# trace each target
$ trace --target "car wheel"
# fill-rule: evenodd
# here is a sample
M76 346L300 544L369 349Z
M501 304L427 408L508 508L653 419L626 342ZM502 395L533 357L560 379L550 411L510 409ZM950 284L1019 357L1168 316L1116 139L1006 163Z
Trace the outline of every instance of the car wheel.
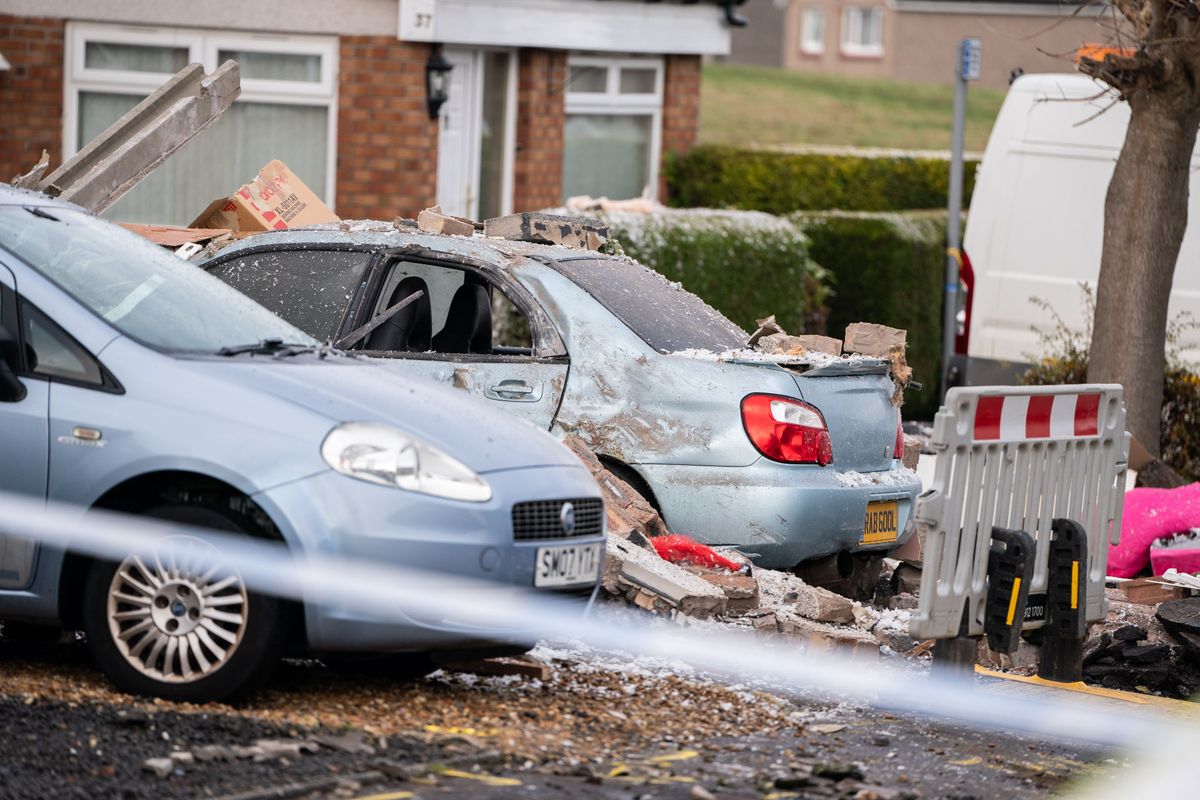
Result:
M251 688L278 663L284 641L280 600L250 592L238 573L214 545L195 536L183 534L165 537L161 550L145 556L131 555L119 564L104 561L93 564L87 576L83 596L83 619L89 647L99 666L119 689L132 694L156 696L175 701L202 702L229 699ZM251 527L235 515L200 506L168 505L150 509L145 515L195 526L253 535Z
M321 655L320 660L330 669L336 673L350 677L361 677L384 678L399 681L416 681L440 668L427 653L400 653L398 654L355 654Z

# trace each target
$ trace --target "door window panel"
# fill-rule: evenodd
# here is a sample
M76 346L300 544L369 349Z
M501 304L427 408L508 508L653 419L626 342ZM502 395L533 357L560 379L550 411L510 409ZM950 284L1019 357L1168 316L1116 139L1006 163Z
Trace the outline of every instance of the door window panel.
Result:
M476 320L473 314L468 314L468 305L454 303L455 296L465 286L476 285L483 286L490 296L486 313L490 317L491 353L515 354L508 351L514 348L524 349L526 354L531 353L532 343L531 328L527 318L501 290L472 273L459 269L415 262L397 261L389 267L388 276L376 301L372 319L387 310L396 290L403 281L420 280L427 292L429 303L433 352L461 353L461 349L451 349L438 343L453 338L447 335L438 337L454 329L470 328ZM483 319L486 326L490 320Z
M93 357L68 334L37 309L27 303L23 303L21 313L24 323L23 335L29 372L33 374L53 378L60 378L99 386L104 383L102 370Z
M223 263L212 270L213 274L314 338L325 341L335 335L369 257L367 253L348 251L325 251L297 250L244 255Z

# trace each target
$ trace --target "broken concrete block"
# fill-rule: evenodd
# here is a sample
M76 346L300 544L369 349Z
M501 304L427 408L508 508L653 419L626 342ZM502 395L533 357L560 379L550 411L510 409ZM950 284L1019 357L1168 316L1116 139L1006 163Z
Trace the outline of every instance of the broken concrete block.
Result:
M609 227L593 218L571 217L532 212L524 212L503 217L489 219L484 222L484 233L486 237L559 245L576 248L595 250L608 240Z
M906 346L906 331L872 323L857 322L847 326L843 344L845 352L887 358L894 347L898 347L902 354Z
M153 772L158 778L166 778L175 770L175 762L170 758L151 758L143 761L142 766L143 770Z
M1127 602L1143 605L1154 606L1164 602L1182 599L1187 595L1187 590L1181 587L1168 585L1153 579L1142 578L1121 581L1115 588L1115 592L1118 598Z
M903 439L904 447L901 456L903 464L908 469L916 470L921 452L922 444L919 438L904 434Z
M440 206L436 206L420 211L417 220L417 225L420 230L426 232L471 237L474 233L474 225L467 221L442 213Z
M441 665L447 670L482 675L505 676L513 675L538 679L544 681L551 677L551 669L549 665L531 656L526 655L518 657L506 657L468 661L447 662Z
M738 615L759 607L759 593L757 580L751 576L707 571L699 574L701 578L723 591L727 599L727 613L731 615Z
M764 336L757 340L757 349L763 352L777 354L803 355L812 352L824 353L836 356L842 353L842 344L841 340L819 335L789 335L781 333L777 333Z
M810 585L794 574L773 570L760 569L755 573L762 596L762 605L769 608L779 607L792 609L801 616L817 621L839 623L850 623L854 620L853 603L850 599L823 588Z
M779 631L804 643L806 648L822 651L835 649L853 656L862 656L872 659L878 659L880 651L879 643L872 634L853 627L841 627L812 620L800 616L793 610L785 607L777 610L775 615Z
M727 601L723 591L684 569L661 559L655 552L641 548L613 534L608 535L605 565L602 578L602 587L611 594L625 595L627 589L633 588L644 594L648 594L687 615L702 618L726 613ZM648 610L657 610L657 604L635 593L630 599L636 604Z

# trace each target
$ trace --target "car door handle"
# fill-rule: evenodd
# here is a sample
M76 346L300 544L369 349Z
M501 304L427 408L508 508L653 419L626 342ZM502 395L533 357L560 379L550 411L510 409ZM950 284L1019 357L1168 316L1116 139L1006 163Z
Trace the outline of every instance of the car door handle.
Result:
M541 388L532 386L520 379L508 379L488 387L484 394L491 399L511 401L530 402L535 402L541 399Z
M510 384L503 383L490 387L490 391L497 394L504 394L531 395L534 391L533 387L523 383L512 383Z

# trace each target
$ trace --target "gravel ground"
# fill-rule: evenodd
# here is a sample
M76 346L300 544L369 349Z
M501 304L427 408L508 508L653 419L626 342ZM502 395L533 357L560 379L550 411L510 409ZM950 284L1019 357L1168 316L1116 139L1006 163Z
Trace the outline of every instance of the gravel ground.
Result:
M0 645L0 729L13 732L0 749L0 797L199 797L262 790L279 797L280 787L308 783L287 797L360 796L412 791L417 796L703 798L696 786L722 797L807 797L1038 798L1103 764L1102 752L1049 744L1003 734L971 732L854 707L713 684L680 664L589 652L576 646L541 647L537 653L555 666L550 680L441 673L411 684L340 676L311 661L286 662L267 688L237 705L196 706L137 700L115 693L90 663L81 645ZM246 746L264 738L296 743L345 730L359 731L376 753L347 753L328 748L286 758L183 765L162 779L142 769L142 761L207 744ZM460 763L461 773L420 769L398 779L380 771L380 758L392 765Z

